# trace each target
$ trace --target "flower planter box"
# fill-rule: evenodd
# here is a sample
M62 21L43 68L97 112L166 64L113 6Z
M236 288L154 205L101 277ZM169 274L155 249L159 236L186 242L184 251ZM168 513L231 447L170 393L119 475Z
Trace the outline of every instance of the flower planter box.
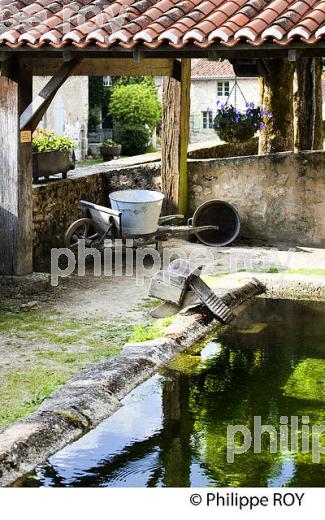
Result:
M100 152L102 156L105 161L109 161L113 159L115 157L119 157L121 153L121 145L114 145L110 146L101 146L100 148Z
M52 151L37 153L33 153L33 181L42 177L48 178L51 175L53 175L61 173L63 179L67 179L67 172L72 169L74 169L74 162L68 152L64 152L56 150Z

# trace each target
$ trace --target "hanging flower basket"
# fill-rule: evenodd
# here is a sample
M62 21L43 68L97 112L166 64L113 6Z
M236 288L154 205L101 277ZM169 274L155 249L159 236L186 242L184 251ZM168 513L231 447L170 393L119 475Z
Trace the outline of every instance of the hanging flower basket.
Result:
M267 112L259 107L254 107L254 103L246 103L246 109L243 111L238 110L232 105L221 105L221 108L217 112L214 122L214 128L216 132L221 140L230 143L240 143L245 142L253 138L256 132L264 127L264 119L267 115Z

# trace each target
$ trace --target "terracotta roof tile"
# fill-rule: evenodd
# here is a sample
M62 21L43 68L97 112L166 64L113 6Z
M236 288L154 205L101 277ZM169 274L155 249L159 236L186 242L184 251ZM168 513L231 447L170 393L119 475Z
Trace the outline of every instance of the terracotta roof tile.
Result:
M182 47L191 42L199 46L208 46L214 42L234 47L240 42L246 42L257 46L267 40L282 45L288 44L292 39L300 40L306 44L312 44L325 37L325 0L137 0L0 0L0 46L18 47L25 45L36 48L47 45L59 48L69 43L82 47L96 44L101 47L121 46L130 48L141 43L153 47L168 44L175 47Z

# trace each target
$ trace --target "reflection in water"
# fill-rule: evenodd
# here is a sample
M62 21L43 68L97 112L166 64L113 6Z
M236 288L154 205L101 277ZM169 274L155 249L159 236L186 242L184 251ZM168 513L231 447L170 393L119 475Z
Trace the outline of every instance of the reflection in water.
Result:
M281 415L289 417L289 437L291 416L309 416L311 424L325 424L325 305L321 303L309 303L259 299L253 302L230 327L225 328L200 352L195 348L177 357L168 368L139 387L124 400L124 407L77 442L65 448L23 482L23 486L86 486L133 487L180 486L325 486L325 464L312 463L311 454L288 449L279 450L274 454L269 453L269 434L262 435L261 452L254 454L252 449L241 455L236 456L233 464L227 463L227 425L243 424L253 432L254 416L260 416L263 424L271 425L279 432Z

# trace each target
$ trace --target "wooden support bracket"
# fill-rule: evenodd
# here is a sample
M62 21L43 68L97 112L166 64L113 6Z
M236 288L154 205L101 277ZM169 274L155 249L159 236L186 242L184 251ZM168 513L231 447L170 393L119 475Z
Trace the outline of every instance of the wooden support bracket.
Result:
M57 72L50 80L26 109L22 114L20 118L20 130L28 128L29 130L34 131L38 125L55 96L58 91L71 74L80 61L79 59L74 59L64 63Z

